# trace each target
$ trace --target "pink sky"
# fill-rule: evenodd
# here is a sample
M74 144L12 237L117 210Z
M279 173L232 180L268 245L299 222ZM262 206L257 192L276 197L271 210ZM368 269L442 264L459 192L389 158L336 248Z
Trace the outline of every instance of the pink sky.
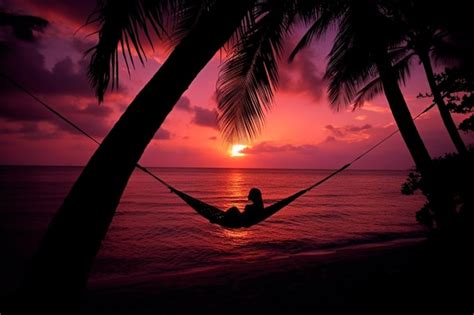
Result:
M142 164L152 166L218 167L311 168L336 168L346 163L396 128L384 97L380 96L356 111L346 109L336 112L329 107L326 97L326 83L321 79L325 66L325 57L329 51L330 40L314 44L298 56L294 63L281 65L281 86L275 97L273 109L268 113L264 131L248 146L243 157L229 157L229 144L224 142L216 127L215 114L216 104L214 98L217 75L221 61L217 55L200 74L169 116L142 157ZM104 104L98 105L85 75L88 59L81 53L94 44L94 37L87 37L91 29L84 29L74 34L94 6L95 0L79 1L28 0L0 1L0 6L18 12L42 16L50 21L50 25L34 44L15 41L4 28L1 32L2 38L10 40L11 50L0 63L3 70L36 93L44 100L99 139L104 137L113 124L140 89L157 70L166 57L164 48L150 54L145 67L138 66L129 79L124 67L121 72L121 90L107 93ZM31 99L3 81L0 86L1 99L0 110L0 164L84 165L97 147ZM362 160L354 164L354 168L369 169L406 169L412 167L413 163L401 138L397 135ZM440 119L436 108L417 121L417 126L431 154L435 157L454 150ZM425 108L432 100L415 98L418 93L429 91L423 73L415 60L411 78L403 90L413 116ZM467 144L473 144L474 136L461 133ZM292 39L294 43L298 37L297 33ZM455 116L457 122L463 118Z

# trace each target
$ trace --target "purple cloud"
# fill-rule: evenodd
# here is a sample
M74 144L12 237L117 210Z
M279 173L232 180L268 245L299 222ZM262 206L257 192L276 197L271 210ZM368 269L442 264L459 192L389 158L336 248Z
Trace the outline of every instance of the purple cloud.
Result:
M191 103L188 97L184 96L182 96L178 101L175 106L176 109L179 109L184 110L190 112L192 111L192 108Z
M286 59L281 61L280 68L279 86L282 91L297 93L306 93L315 101L319 101L324 94L326 88L326 84L323 78L323 72L317 68L313 61L312 51L308 49L301 51L291 63L288 63ZM290 45L285 49L290 52L294 45Z
M171 132L165 129L161 128L155 133L154 139L159 140L170 140L172 138L171 133Z
M56 128L45 128L45 126L42 127L42 122L27 121L29 122L16 123L12 124L4 123L0 127L0 134L7 135L18 135L22 138L33 140L44 139L50 139L57 138L60 133Z
M191 122L197 125L217 129L217 114L215 110L209 110L205 108L195 106L193 109L194 113L194 117L192 118Z
M87 65L87 61L84 60L75 65L71 59L67 57L56 63L51 70L46 68L44 56L38 52L38 46L33 43L24 43L17 41L8 42L8 51L1 56L0 61L0 67L4 73L13 78L14 80L37 93L61 95L77 95L93 97L93 92L89 85L86 72ZM2 84L0 87L0 92L5 93L16 92L18 89L10 84Z
M365 124L360 126L352 125L336 126L330 125L326 125L325 129L329 134L324 142L325 143L340 141L347 143L360 142L371 138L376 135L379 128L375 128L369 124Z
M364 124L366 125L358 126L352 125L348 125L340 127L336 127L332 125L326 125L325 128L327 130L331 133L332 133L333 137L344 137L352 133L359 133L366 130L370 129L373 127L369 124Z
M73 0L63 0L59 1L55 0L24 0L20 2L21 8L20 8L17 0L4 0L5 7L13 10L26 9L30 11L29 13L41 16L45 16L49 14L59 15L67 18L76 23L85 24L88 16L93 12L97 5L97 0L83 0L79 1Z
M302 154L314 154L318 151L318 147L314 145L307 144L298 146L299 145L293 145L289 144L277 146L267 142L263 142L254 146L244 149L240 152L247 154L262 154L271 153L292 152Z
M328 136L325 140L324 142L335 142L338 140L333 136Z
M75 129L32 99L30 100L25 95L13 94L5 98L4 102L0 104L0 117L11 126L15 125L10 133L20 133L24 132L25 136L31 133L35 129L31 129L42 124L47 123L56 129L55 133L47 132L49 133L39 132L38 136L44 135L47 139L58 135L62 132L75 134L79 133ZM67 102L55 102L51 105L73 122L95 137L103 137L109 130L111 126L107 119L114 113L110 107L93 103L89 104L84 107L76 104ZM18 126L24 126L19 129ZM7 126L6 128L12 128Z
M75 50L80 53L85 55L85 54L87 51L88 50L97 44L96 40L93 40L89 38L80 38L74 37L72 40L72 45Z
M7 45L8 49L3 51L0 61L0 67L5 74L38 96L89 133L95 137L104 137L112 125L109 118L114 112L109 106L96 104L93 90L89 87L86 71L88 61L84 59L76 63L69 57L65 56L50 68L46 66L45 57L38 51L42 44L41 40L31 43L22 42L13 38L8 38ZM12 84L0 78L0 92L2 100L0 104L0 119L10 123L4 129L9 129L9 133L16 133L25 137L48 138L57 137L65 133L77 133L76 130L61 120Z

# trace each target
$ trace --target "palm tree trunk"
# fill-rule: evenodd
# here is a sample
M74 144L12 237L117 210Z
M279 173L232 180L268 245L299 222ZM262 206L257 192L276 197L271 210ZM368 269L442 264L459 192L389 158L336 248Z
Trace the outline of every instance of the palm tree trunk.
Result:
M76 310L95 257L106 234L127 183L145 149L175 104L201 70L232 35L240 23L245 13L253 5L254 0L242 1L217 1L212 10L208 11L174 50L159 70L139 93L96 151L67 196L48 228L35 254L19 295L22 307L33 308L35 313L57 313L70 314Z
M385 49L379 47L374 50L374 58L383 84L384 92L397 125L417 168L421 173L431 206L435 215L435 219L438 227L443 230L447 230L452 227L454 211L452 201L446 194L443 189L443 184L437 178L431 158L420 136L410 113L406 102L401 91L387 53Z
M467 149L460 135L456 126L439 90L435 80L433 71L430 59L428 53L424 52L425 53L419 53L419 57L423 65L427 78L428 82L441 116L444 124L457 150L461 154L467 154Z
M375 57L377 66L382 82L384 88L384 92L397 125L412 157L417 167L423 175L431 173L432 163L431 158L421 138L415 125L405 100L398 84L393 70L387 54L384 52L377 52L377 56Z

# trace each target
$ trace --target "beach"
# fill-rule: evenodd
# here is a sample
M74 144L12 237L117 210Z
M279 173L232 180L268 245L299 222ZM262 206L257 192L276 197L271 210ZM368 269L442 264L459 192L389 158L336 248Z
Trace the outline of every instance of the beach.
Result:
M286 314L472 314L473 304L470 287L473 279L469 261L457 261L451 250L445 251L431 245L428 241L420 239L402 240L367 246L357 246L331 251L294 256L258 263L243 263L231 269L224 268L196 270L192 272L169 274L151 278L134 279L127 282L91 282L81 308L83 314ZM448 251L451 258L443 257Z

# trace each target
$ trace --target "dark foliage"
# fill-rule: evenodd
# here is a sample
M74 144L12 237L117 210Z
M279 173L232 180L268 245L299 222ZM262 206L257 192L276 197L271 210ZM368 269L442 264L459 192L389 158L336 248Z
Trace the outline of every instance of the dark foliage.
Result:
M451 183L445 186L445 193L450 195L456 204L456 213L455 224L456 228L468 227L472 227L473 221L473 210L474 206L472 193L474 190L474 181L472 180L474 175L474 149L471 148L466 155L456 154L449 154L433 160L435 170L439 179L446 183ZM408 178L401 188L402 194L409 195L413 194L419 190L426 196L429 196L422 178L419 171L415 170L409 174ZM433 210L428 201L416 214L416 218L419 223L432 229L436 229L440 219Z
M441 93L444 97L446 105L451 113L462 114L474 113L474 70L467 68L459 69L461 68L446 68L444 72L436 75L435 79ZM459 129L465 132L474 131L474 114L472 114L459 124ZM424 94L420 93L417 97L432 97L432 95L428 93Z

